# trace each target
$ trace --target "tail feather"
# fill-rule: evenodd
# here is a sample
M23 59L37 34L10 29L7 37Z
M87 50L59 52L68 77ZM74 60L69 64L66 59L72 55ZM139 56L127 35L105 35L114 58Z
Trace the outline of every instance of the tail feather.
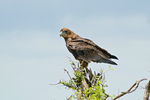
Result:
M108 63L109 64L116 65L118 64L111 60L106 60L102 62L104 63Z
M119 60L116 56L112 55L111 54L110 58Z

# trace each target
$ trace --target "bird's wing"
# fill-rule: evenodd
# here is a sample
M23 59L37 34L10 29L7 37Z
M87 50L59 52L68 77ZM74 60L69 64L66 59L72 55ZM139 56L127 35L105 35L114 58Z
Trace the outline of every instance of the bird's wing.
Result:
M108 60L110 58L110 54L105 50L96 45L95 43L88 39L80 38L82 39L77 39L73 40L69 43L68 44L67 48L68 48L70 52L74 55L76 59L81 59L87 62L93 61L96 62L101 62L99 61L103 59Z

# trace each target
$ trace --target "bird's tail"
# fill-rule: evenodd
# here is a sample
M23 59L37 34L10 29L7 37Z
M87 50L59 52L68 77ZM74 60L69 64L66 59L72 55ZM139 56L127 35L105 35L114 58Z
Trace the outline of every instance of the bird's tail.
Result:
M112 55L109 57L112 59L117 59L118 61L118 58L116 56Z
M118 64L111 60L106 60L102 62L104 63L108 63L109 64L116 65Z

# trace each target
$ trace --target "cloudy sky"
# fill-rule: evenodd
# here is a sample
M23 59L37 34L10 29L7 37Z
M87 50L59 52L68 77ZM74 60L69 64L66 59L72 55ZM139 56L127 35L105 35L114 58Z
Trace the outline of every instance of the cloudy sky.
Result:
M150 79L150 62L149 60L150 52L150 1L148 0L95 0L94 1L88 0L43 0L1 0L0 3L0 74L0 99L3 100L64 100L72 94L73 92L64 88L64 87L60 85L52 86L48 84L58 83L62 79L70 79L65 72L64 74L63 68L66 68L71 74L72 70L70 64L66 62L70 59L66 58L69 57L73 60L76 61L66 48L65 43L62 37L59 37L59 32L61 28L65 27L69 28L82 37L91 39L99 46L107 50L112 54L116 55L120 59L117 62L119 66L111 66L116 70L107 73L106 78L108 87L106 93L118 95L121 91L126 91L137 80L144 78ZM142 100L144 91L141 87L132 93L125 95L119 100ZM94 71L98 71L101 69L108 70L109 66L108 64L98 64L92 63L88 66ZM148 81L144 81L139 85L144 87Z

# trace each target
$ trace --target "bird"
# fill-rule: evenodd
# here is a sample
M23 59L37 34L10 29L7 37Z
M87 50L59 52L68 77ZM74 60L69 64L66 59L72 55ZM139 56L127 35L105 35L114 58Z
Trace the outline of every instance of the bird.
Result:
M60 31L60 37L61 35L64 39L65 40L66 46L69 51L69 52L73 54L74 58L80 62L80 66L84 67L82 68L87 68L89 63L92 62L101 63L105 63L115 65L116 65L118 64L113 61L110 59L114 59L118 60L118 59L115 55L111 55L109 52L104 49L100 47L91 40L89 39L83 38L78 35L69 29L67 28L62 28Z

